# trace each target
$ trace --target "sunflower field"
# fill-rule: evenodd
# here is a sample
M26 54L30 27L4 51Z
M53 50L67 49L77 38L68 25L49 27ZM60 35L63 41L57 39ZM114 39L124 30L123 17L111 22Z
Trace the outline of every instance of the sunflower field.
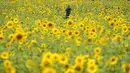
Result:
M130 73L130 0L0 0L0 73ZM70 15L68 15L68 18L65 18L66 14L66 10L67 6L71 8Z

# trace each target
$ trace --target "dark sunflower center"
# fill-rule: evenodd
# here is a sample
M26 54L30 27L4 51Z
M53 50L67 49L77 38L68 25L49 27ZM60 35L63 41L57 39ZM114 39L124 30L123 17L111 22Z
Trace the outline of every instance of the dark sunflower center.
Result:
M23 36L20 34L19 34L16 36L17 40L21 40Z

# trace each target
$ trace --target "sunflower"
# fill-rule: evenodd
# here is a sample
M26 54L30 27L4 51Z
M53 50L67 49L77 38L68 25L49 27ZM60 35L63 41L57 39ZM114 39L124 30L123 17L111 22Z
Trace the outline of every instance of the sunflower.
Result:
M5 60L4 63L4 67L7 68L11 67L12 66L12 62L8 60Z
M10 34L9 37L10 40L13 40L15 35L14 34Z
M67 64L64 65L62 69L64 70L62 71L65 71L69 69L70 67L71 69L71 65L67 63Z
M114 65L118 62L118 58L116 56L112 56L110 59L110 64Z
M59 30L62 32L60 33L66 34L66 33L68 30L64 28L63 28Z
M64 73L75 73L75 70L73 69L69 69Z
M100 44L105 45L107 42L106 38L102 37L100 40Z
M95 63L97 62L93 59L89 59L87 65L97 64Z
M79 64L83 65L85 61L84 60L82 56L77 56L75 60L75 63L78 64Z
M67 22L67 26L70 27L72 27L74 24L73 20L68 20Z
M2 59L8 59L9 55L9 53L5 51L1 53L0 56Z
M75 36L79 36L80 35L80 31L76 30L75 29L74 34Z
M118 29L118 27L115 27L113 28L114 32L118 32L119 27Z
M87 66L87 70L89 73L93 73L97 72L98 68L99 67L95 64L91 64Z
M57 28L53 28L52 31L54 34L58 34L59 33L59 29Z
M43 59L45 59L52 60L53 54L51 52L47 52L44 56L43 54Z
M47 24L45 23L41 25L43 26L41 27L46 28L47 26Z
M124 19L120 17L118 20L120 23L125 21L124 20Z
M17 49L21 51L24 50L24 49L20 44Z
M95 54L94 57L98 62L99 64L102 58L100 55Z
M2 35L0 35L0 41L3 41L4 40L4 36Z
M7 68L6 67L7 73L16 73L16 69L12 66Z
M68 37L72 37L73 35L73 31L72 30L68 30L66 33L66 34Z
M52 64L52 61L47 59L42 59L40 66L43 67L45 67Z
M27 68L34 67L34 65L35 65L33 60L29 59L26 61L26 64Z
M13 21L16 25L19 21L18 18L14 18Z
M41 72L44 73L56 73L56 70L52 68L46 68Z
M23 41L24 39L25 34L22 32L17 32L15 35L15 39L19 42Z
M74 66L74 70L82 72L83 70L83 66L80 64L75 64Z
M115 22L111 21L109 21L109 25L112 27L116 26L115 25Z
M128 27L126 26L122 26L122 32L124 33L128 32Z
M67 64L68 62L68 58L65 56L61 56L63 55L59 56L59 63L63 64Z
M12 28L14 26L14 22L12 21L8 21L6 25L8 29L9 28Z
M116 35L114 38L114 40L118 42L122 42L123 40L122 36L120 35Z
M91 28L91 32L95 33L96 32L96 28Z
M48 28L54 28L55 26L56 25L52 22L48 22L47 25Z
M128 63L124 63L123 65L122 63L122 68L124 72L129 73L130 73L130 64Z
M41 24L41 19L40 21L39 19L35 21L35 25L36 25L40 26Z
M53 60L58 61L59 57L59 54L56 53L52 55Z
M89 58L89 55L84 55L83 58L86 62Z
M101 48L98 47L94 49L94 54L100 54L101 52Z

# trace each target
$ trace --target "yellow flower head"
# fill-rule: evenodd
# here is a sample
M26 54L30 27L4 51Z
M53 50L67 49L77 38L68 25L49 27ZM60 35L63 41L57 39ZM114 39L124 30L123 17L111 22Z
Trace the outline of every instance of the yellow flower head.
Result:
M99 67L95 64L91 64L93 65L89 65L88 64L87 69L89 73L93 73L97 72L98 68Z
M54 28L56 25L52 22L48 22L47 25L48 28Z
M0 57L3 59L8 59L9 55L9 53L5 51L1 53Z
M16 73L16 69L12 66L10 67L9 67L5 70L7 70L7 73Z
M98 47L94 49L94 54L100 54L101 52L101 48Z
M124 63L123 65L122 63L122 68L124 72L129 73L130 73L130 64L128 63Z
M73 69L69 69L64 73L75 73L75 70Z
M18 18L14 18L13 21L16 25L19 21Z
M43 59L45 59L52 60L53 54L50 52L45 53L47 54L43 54Z
M21 32L17 32L15 35L15 40L17 40L19 42L23 41L25 37L25 33Z
M58 61L59 57L59 54L56 53L52 55L53 59L53 60Z
M12 21L8 21L6 25L8 29L9 28L12 28L14 26L14 22Z
M10 40L13 40L14 38L14 34L10 34L9 37Z
M4 36L2 35L0 35L0 41L3 41L4 40Z
M112 56L110 59L110 64L114 65L118 62L118 58L116 56Z
M67 22L67 26L70 27L72 27L74 24L73 20L68 20Z
M75 64L74 66L74 70L82 72L83 70L83 66L80 64Z
M12 66L12 62L8 60L5 60L4 63L4 67L7 68L11 67Z
M85 61L84 60L82 56L77 56L75 60L75 63L78 64L79 64L83 65Z
M64 64L68 63L68 57L61 55L59 58L59 63Z
M29 59L26 61L26 65L28 68L33 67L35 66L33 65L35 65L33 60Z
M95 63L97 62L93 59L89 59L87 65L97 64Z
M46 68L41 72L44 73L56 73L56 70L52 68Z

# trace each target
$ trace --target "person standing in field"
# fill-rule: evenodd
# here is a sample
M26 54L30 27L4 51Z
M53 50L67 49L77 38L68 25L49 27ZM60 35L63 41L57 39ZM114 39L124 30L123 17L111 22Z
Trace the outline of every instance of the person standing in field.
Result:
M70 13L72 9L71 9L69 5L68 6L65 11L66 11L66 14L65 18L69 18Z

